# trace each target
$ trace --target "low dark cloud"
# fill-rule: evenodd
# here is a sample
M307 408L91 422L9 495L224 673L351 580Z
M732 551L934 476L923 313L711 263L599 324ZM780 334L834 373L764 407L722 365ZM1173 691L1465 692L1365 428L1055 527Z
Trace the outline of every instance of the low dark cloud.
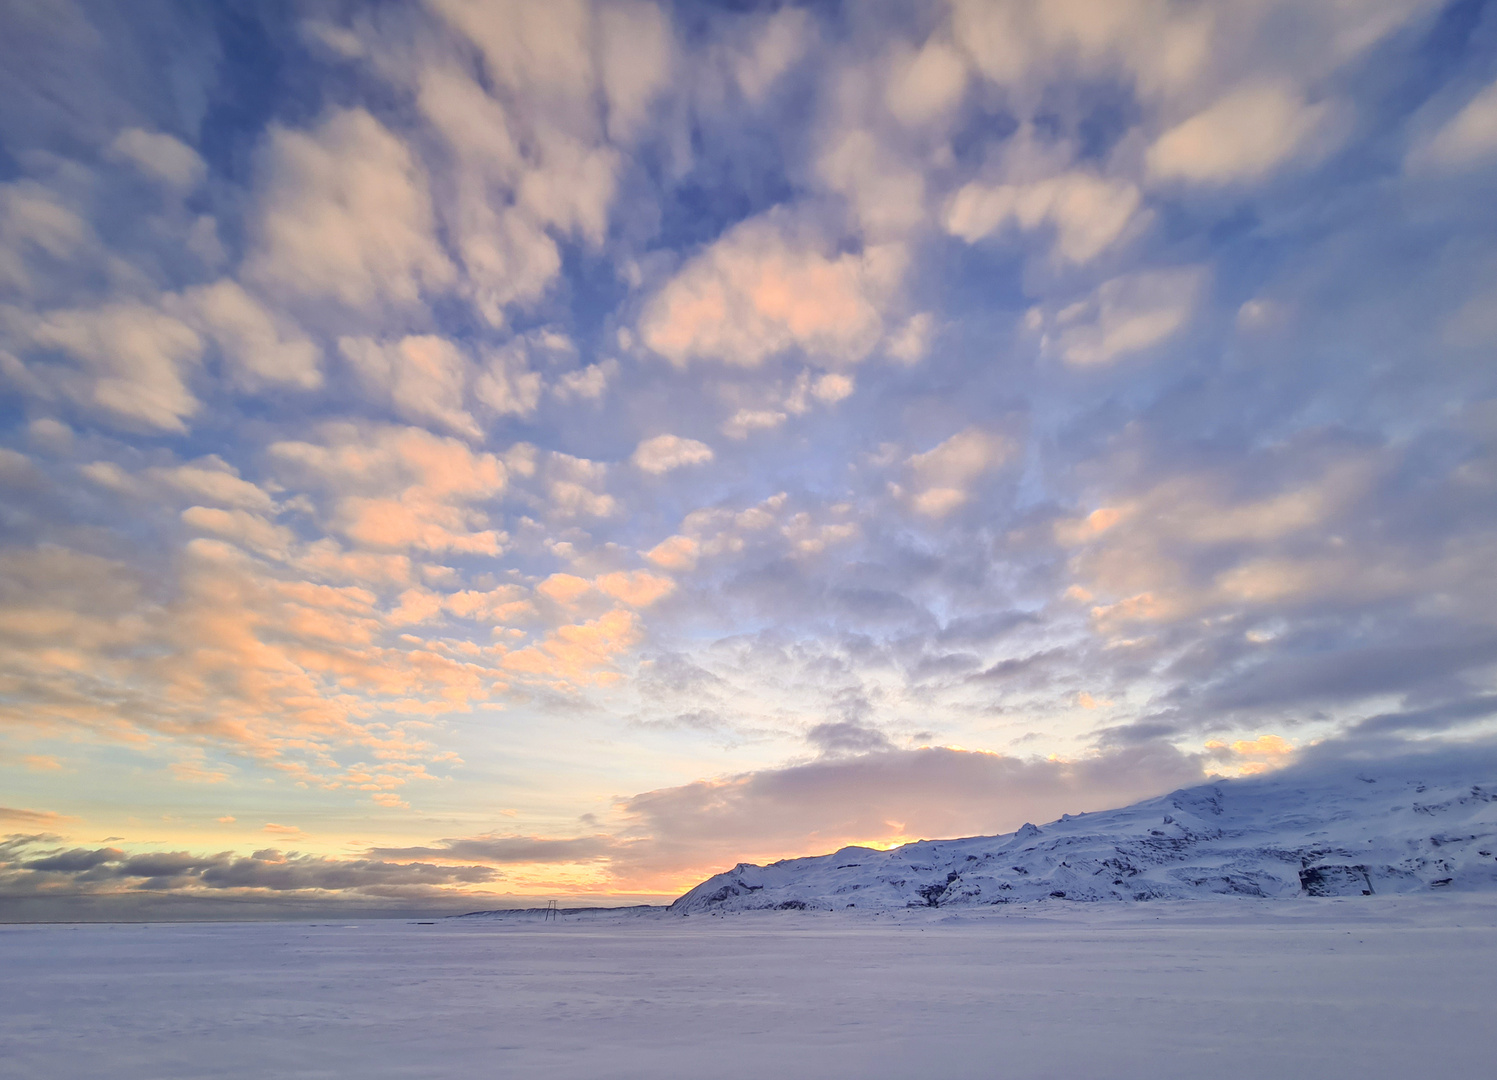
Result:
M307 909L447 902L464 903L456 893L466 888L492 884L502 876L489 866L394 860L375 857L341 859L263 849L249 855L172 852L130 853L118 848L56 848L54 837L39 834L10 837L0 848L0 917L32 917L41 912L91 912L100 917L132 918L143 911L173 909L193 900L199 913L228 911L219 900L262 906L267 914ZM170 901L151 900L144 893L176 897Z
M1497 715L1497 694L1487 694L1418 709L1373 715L1355 724L1350 730L1353 735L1373 735L1400 732L1418 733L1439 732Z
M886 735L877 729L860 724L854 721L824 722L815 726L807 733L807 740L825 754L860 753L889 750L893 746Z

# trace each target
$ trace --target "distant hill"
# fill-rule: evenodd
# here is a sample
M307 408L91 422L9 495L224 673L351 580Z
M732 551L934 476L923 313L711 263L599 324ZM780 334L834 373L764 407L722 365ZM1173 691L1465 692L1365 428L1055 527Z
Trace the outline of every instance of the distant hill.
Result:
M1077 815L1003 835L911 843L890 851L852 846L824 856L786 860L766 866L743 864L705 881L675 901L670 910L679 913L776 909L877 911L918 907L956 907L1035 901L1132 902L1163 898L1335 896L1497 888L1497 769L1488 753L1462 757L1444 754L1371 762L1343 762L1242 779L1220 780L1110 811Z

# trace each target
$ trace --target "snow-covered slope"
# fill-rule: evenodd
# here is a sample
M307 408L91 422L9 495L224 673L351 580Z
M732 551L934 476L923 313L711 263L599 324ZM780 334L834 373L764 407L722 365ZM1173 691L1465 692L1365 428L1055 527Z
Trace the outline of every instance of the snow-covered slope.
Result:
M681 913L754 909L883 910L908 907L978 905L1041 900L1114 901L1225 895L1266 897L1346 895L1497 887L1497 771L1485 757L1463 760L1440 757L1289 771L1262 777L1214 782L1111 811L1064 817L1041 828L1027 824L1013 834L908 844L888 851L859 847L762 866L743 864L707 880L676 900L671 910Z

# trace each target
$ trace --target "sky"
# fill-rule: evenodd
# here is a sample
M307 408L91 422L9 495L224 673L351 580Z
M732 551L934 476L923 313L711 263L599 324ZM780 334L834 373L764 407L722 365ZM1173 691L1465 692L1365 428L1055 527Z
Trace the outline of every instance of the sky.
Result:
M1294 763L1310 747L1379 754L1493 738L1497 705L1497 3L1429 0L930 0L706 5L629 0L193 3L4 0L0 24L0 918L240 916L660 901L733 864L932 837L984 834Z

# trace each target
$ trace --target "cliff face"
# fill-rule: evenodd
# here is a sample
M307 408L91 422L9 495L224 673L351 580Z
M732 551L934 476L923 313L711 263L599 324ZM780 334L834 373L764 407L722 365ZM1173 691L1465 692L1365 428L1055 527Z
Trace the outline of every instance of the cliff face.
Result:
M1140 901L1159 898L1334 896L1497 887L1497 776L1482 762L1418 760L1353 765L1210 783L1111 811L1065 817L1041 827L1027 824L1012 834L941 841L920 841L887 851L852 846L824 856L786 860L766 866L741 864L698 885L671 905L676 913L761 909L880 910L1039 901Z

